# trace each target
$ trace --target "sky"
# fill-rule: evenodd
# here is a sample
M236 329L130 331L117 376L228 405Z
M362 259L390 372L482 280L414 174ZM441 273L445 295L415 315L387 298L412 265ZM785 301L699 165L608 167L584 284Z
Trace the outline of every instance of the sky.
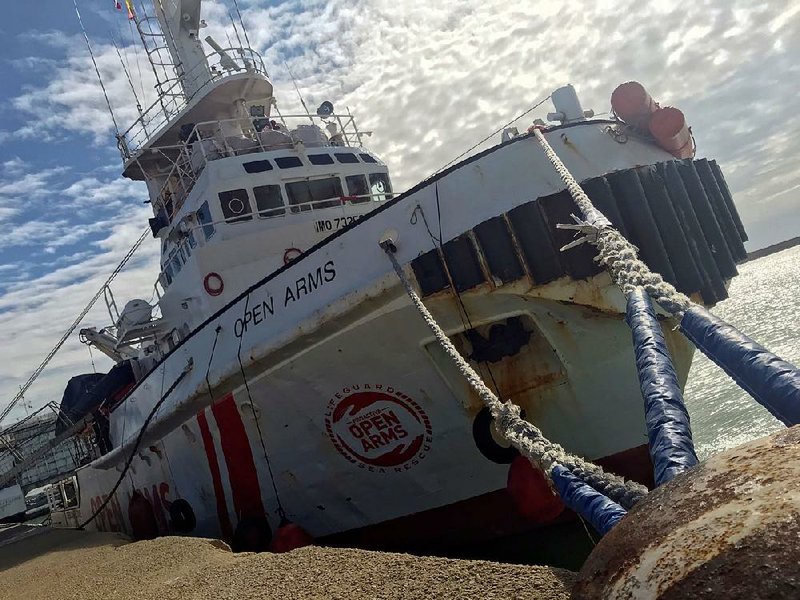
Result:
M300 109L286 66L291 70L310 108L325 100L352 110L362 129L374 131L367 145L389 165L395 189L405 190L565 83L573 83L585 107L601 114L610 110L609 96L616 85L632 79L642 82L658 102L683 109L697 141L698 155L716 159L724 172L750 237L750 251L800 234L800 178L796 165L800 151L800 110L800 1L709 0L696 2L597 0L584 2L493 0L350 0L266 2L238 0L251 43L264 57L283 112ZM150 213L144 184L123 179L111 121L71 0L6 3L0 29L5 44L0 63L0 332L6 341L0 348L0 408L7 404L145 228ZM125 129L136 116L136 98L145 107L153 100L153 78L124 10L115 11L114 0L77 0L119 127ZM80 344L74 334L4 424L51 401L59 402L67 379L76 374L109 369L110 360ZM158 268L158 245L150 236L111 288L119 306L132 297L151 298ZM234 0L204 1L202 14L217 42L237 39L229 20ZM83 322L100 327L111 323L102 299ZM552 108L546 104L515 124L522 129ZM475 151L500 141L498 135ZM130 84L121 63L128 66Z

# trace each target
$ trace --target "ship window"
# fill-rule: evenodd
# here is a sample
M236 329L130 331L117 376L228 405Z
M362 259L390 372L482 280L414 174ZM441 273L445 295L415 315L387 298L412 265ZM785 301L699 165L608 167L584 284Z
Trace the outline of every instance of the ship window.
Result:
M369 175L370 189L370 193L373 194L373 199L376 201L383 201L391 198L391 183L390 185L388 174L384 173L373 173Z
M175 252L172 256L170 261L175 277L178 275L181 270L182 264L179 253Z
M197 243L194 236L194 232L190 230L187 236L187 240L189 247L193 249L195 248Z
M308 158L312 165L322 165L333 164L333 158L328 154L318 154L316 155L309 155Z
M197 218L201 225L206 239L210 239L215 234L215 227L212 223L212 218L208 202L204 202L196 212Z
M285 214L285 208L281 192L281 187L278 185L266 185L253 188L259 218L267 218Z
M271 164L268 160L260 160L258 161L254 161L243 163L244 170L248 173L255 173L267 171L274 169Z
M370 155L365 153L360 153L359 155L362 160L367 163L377 163L376 159Z
M359 163L358 158L352 153L335 153L335 156L340 163Z
M64 509L73 508L78 505L78 501L77 494L74 482L70 480L63 483Z
M302 166L302 161L298 157L292 156L288 156L284 157L279 157L274 159L277 165L282 169L299 167Z
M166 283L165 288L172 283L173 277L172 268L169 262L164 266L163 273Z
M340 180L336 176L323 179L306 180L286 184L286 189L292 212L307 211L313 208L317 209L340 205L343 193Z
M225 221L231 223L246 221L252 219L250 202L248 194L245 189L237 189L218 193Z
M354 175L345 177L349 196L351 197L350 202L355 203L359 203L368 202L370 199L370 192L366 177L363 175Z

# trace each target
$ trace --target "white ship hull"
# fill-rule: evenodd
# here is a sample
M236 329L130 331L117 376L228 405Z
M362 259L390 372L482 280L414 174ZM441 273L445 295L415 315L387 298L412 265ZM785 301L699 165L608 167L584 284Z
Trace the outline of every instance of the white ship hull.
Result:
M112 451L78 472L82 518L88 518L102 504L134 450L134 458L119 489L91 527L131 531L128 501L137 489L150 501L161 533L175 531L168 507L178 499L188 502L197 520L191 534L230 538L245 517L266 516L273 530L280 524L279 508L316 538L359 532L367 539L452 534L478 529L484 538L526 525L504 495L509 466L492 461L480 447L473 430L481 405L445 358L406 297L378 241L388 229L397 231L397 257L404 265L485 222L532 201L558 193L564 188L533 138L523 137L494 148L421 185L338 233L273 274L252 273L253 286L194 331L133 389L111 416ZM483 254L478 259L486 280L456 294L457 285L426 294L425 302L465 355L476 350L463 332L474 329L489 340L491 323L504 325L513 347L475 365L500 396L518 403L550 439L591 460L609 458L619 470L641 477L646 467L646 435L629 331L623 320L624 299L603 272L578 280L567 275L540 284L527 267L523 276L505 283L490 273ZM605 132L606 123L589 122L548 132L547 138L578 181L672 159L666 152L634 138L622 145ZM692 361L689 343L667 326L665 332L682 384ZM189 364L190 369L139 435L149 414ZM415 533L401 524L426 516L438 525ZM476 520L474 508L481 504L489 509ZM567 200L563 212L575 211Z

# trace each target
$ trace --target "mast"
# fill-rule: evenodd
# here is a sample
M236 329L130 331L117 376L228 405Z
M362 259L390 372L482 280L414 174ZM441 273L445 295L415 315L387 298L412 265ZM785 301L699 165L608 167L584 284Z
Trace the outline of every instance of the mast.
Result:
M210 74L209 68L199 35L199 30L201 26L200 13L202 0L175 0L167 2L160 0L152 0L158 21L164 35L168 49L178 70L181 86L187 99L190 98L209 80Z

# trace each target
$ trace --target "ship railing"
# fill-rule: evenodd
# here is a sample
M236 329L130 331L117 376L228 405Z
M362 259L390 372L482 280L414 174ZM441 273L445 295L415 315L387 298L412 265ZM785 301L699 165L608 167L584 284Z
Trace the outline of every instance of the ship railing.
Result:
M194 97L203 93L208 86L228 76L243 73L257 73L268 76L263 60L259 54L250 48L242 47L223 48L223 53L213 52L206 55L208 70L203 63L183 74L168 87L161 90L157 99L148 107L141 112L139 118L124 132L118 136L118 147L124 162L130 160L148 141L156 133L174 117L183 110ZM183 90L183 81L199 81L195 94L187 97Z
M170 220L180 208L209 161L230 157L281 149L297 149L301 144L304 148L362 146L363 136L371 134L359 130L352 114L333 114L327 117L308 115L279 115L278 120L265 117L248 117L209 121L198 123L186 135L186 141L176 145L152 147L151 151L159 153L172 167L157 197L157 203L164 208ZM326 127L331 135L327 135L317 122ZM311 119L311 124L299 123ZM289 129L296 123L296 127Z
M276 108L276 115L235 118L197 123L186 136L186 152L191 158L191 163L195 175L199 175L208 161L260 152L282 149L325 147L363 147L363 138L372 133L359 130L354 117L349 111L345 114L331 114L327 116L295 114L283 115Z

